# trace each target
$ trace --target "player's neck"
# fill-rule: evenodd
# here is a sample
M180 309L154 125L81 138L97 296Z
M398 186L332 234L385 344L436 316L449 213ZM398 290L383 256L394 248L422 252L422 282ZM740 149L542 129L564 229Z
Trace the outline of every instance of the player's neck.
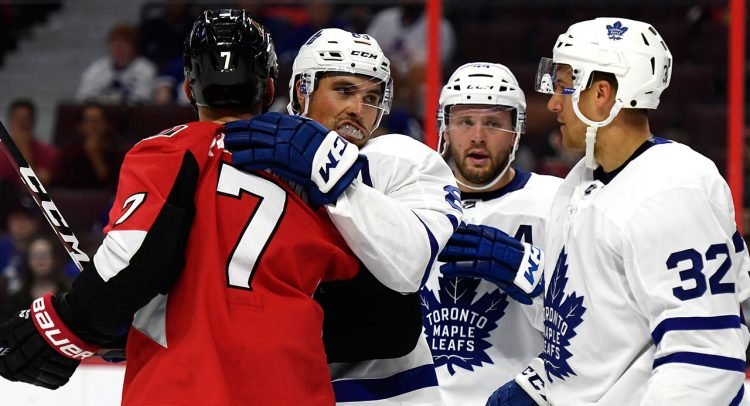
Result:
M636 150L647 140L651 137L648 121L644 116L642 120L638 119L634 120L626 120L618 118L609 125L598 130L595 147L595 157L597 162L605 172L611 172L619 167L628 160Z
M244 109L240 110L231 108L209 108L199 107L198 110L199 121L210 121L219 124L224 124L231 121L251 119L255 115L255 112L251 112Z

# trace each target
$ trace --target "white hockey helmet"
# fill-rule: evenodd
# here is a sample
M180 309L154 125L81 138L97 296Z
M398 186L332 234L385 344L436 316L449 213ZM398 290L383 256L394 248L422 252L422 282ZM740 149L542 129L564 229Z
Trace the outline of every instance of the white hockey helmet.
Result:
M559 36L553 49L553 58L541 58L537 72L535 89L542 93L552 94L556 92L564 94L572 94L574 111L581 120L593 129L610 124L621 108L654 109L658 107L661 93L669 85L673 63L672 55L663 39L651 25L643 22L622 18L607 17L575 23L567 31ZM595 71L612 73L617 80L616 102L606 119L597 123L581 114L578 104L580 93L591 85L592 75ZM559 65L570 65L573 76L573 88L556 88L556 73ZM593 145L595 134L594 129L591 136L590 148L587 144L587 157L593 164Z
M439 132L438 152L445 157L449 151L449 146L445 134L450 121L451 108L456 105L480 105L495 106L510 110L514 120L513 128L508 130L516 133L514 144L509 153L508 163L501 173L490 183L481 188L471 187L480 190L494 186L504 174L515 157L521 135L525 132L526 120L526 101L525 96L512 72L505 66L501 64L485 62L473 62L461 66L454 72L443 87L439 99L439 105L437 117L437 125Z
M309 107L309 103L302 109L295 90L295 85L298 80L302 80L301 91L306 98L314 92L321 73L338 72L362 75L383 84L383 96L376 107L379 111L373 130L378 127L383 114L389 114L391 105L393 92L393 84L390 72L390 62L383 52L376 40L370 35L350 32L336 28L326 28L319 31L310 37L301 48L293 64L292 76L289 85L289 95L290 101L287 108L290 114L306 115Z

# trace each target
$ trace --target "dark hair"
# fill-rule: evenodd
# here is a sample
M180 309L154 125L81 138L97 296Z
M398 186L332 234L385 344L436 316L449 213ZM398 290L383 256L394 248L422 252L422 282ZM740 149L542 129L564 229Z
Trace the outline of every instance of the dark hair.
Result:
M32 120L34 120L36 115L36 107L34 103L31 99L27 98L19 98L12 101L7 110L8 114L19 108L25 108L30 110L32 116Z

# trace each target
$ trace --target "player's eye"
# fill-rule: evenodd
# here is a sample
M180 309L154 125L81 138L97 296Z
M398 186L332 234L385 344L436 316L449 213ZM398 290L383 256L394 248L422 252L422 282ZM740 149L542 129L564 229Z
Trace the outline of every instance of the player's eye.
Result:
M380 103L380 98L378 95L374 94L366 94L363 99L364 103L371 105L376 106Z

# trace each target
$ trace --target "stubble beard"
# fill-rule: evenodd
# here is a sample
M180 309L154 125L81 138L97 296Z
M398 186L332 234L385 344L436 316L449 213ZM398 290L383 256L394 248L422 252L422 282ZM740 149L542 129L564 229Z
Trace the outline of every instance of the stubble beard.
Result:
M508 163L509 158L506 154L504 158L499 162L494 158L490 156L490 164L488 168L482 167L480 168L472 167L467 163L468 155L463 155L459 161L454 158L453 161L454 167L456 167L463 178L472 184L479 185L487 184L496 178ZM453 156L457 156L454 153Z

